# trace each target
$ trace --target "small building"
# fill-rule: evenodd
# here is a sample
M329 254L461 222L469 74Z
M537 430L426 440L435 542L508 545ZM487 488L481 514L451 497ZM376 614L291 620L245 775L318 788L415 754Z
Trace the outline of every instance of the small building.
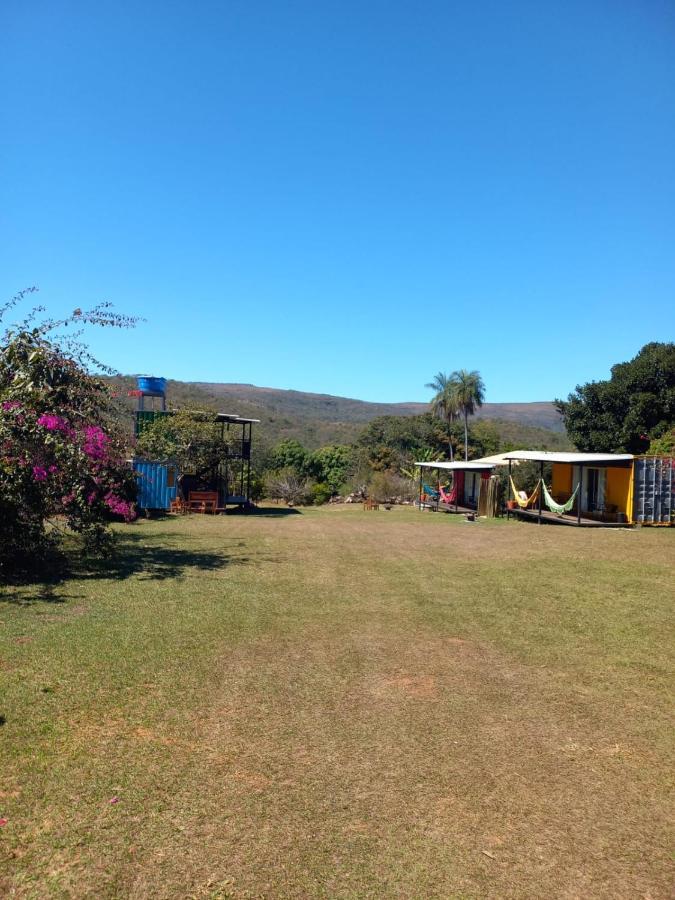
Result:
M211 504L214 511L226 511L228 507L246 508L251 502L251 472L252 426L261 420L242 417L235 414L203 412L204 419L219 425L223 449L217 463L207 471L181 471L174 460L151 460L136 458L131 463L137 475L139 508L149 510L168 510L176 498L188 502L190 491L212 494ZM172 416L174 412L166 410L166 379L150 376L138 376L136 389L128 393L139 399L135 417L135 436L139 437L144 428L160 417ZM153 409L146 409L147 398L152 399ZM155 408L155 400L159 401L160 409Z
M675 480L673 471L675 460L671 457L636 457L631 454L610 454L566 452L529 451L523 450L505 454L511 475L511 465L520 461L539 462L542 487L538 494L535 507L523 508L519 506L512 510L519 517L579 526L672 525L675 521ZM551 466L550 490L544 479L544 468L547 464Z
M497 467L509 464L500 455L475 460L450 462L444 461L419 462L415 464L420 470L420 490L419 503L420 509L427 508L448 512L461 513L477 512L481 515L494 516L498 514L500 509L499 488L494 472ZM446 489L441 483L441 477L452 480Z

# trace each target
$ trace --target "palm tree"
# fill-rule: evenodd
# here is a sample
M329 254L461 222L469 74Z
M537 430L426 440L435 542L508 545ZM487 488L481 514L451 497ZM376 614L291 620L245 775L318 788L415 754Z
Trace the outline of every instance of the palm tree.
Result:
M454 398L458 412L464 417L464 434L465 460L468 460L468 416L474 414L477 408L482 406L485 394L485 386L479 372L475 370L470 372L464 369L452 373L450 380L450 390Z
M432 414L443 420L449 426L458 418L459 409L455 395L452 380L444 372L439 372L430 383L425 384L426 388L433 390L435 394L431 401L431 408ZM450 461L454 460L454 455L451 437L449 433L448 442Z

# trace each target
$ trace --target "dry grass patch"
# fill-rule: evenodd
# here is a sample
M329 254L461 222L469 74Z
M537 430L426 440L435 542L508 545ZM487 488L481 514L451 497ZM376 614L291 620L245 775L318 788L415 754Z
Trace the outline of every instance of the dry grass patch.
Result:
M1 604L5 693L0 813L10 820L0 833L7 896L200 897L668 897L672 886L670 795L671 585L675 564L672 535L662 532L589 532L505 523L466 525L443 515L327 509L283 517L193 518L121 528L127 559L113 572L88 573L55 590L64 604L30 603L30 591L20 594L24 605Z

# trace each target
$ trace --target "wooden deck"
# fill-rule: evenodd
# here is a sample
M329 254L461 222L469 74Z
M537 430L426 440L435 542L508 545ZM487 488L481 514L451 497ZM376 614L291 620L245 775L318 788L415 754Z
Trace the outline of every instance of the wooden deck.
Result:
M457 507L453 504L446 504L439 501L433 503L427 502L422 505L422 509L428 509L432 511L439 511L448 513L467 514L471 514L478 515L477 508L467 507L460 504Z
M575 513L560 516L548 510L542 510L541 515L541 524L548 524L563 525L565 526L615 528L628 528L632 527L630 523L626 522L622 522L602 521L582 516L579 522ZM519 509L509 511L508 515L532 521L537 522L539 518L539 510Z

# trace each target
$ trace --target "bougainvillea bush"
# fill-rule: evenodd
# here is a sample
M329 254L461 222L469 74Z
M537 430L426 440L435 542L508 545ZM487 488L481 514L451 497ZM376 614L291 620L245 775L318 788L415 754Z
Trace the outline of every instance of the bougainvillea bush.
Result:
M86 364L90 359L76 335L59 339L53 333L76 323L128 324L131 320L113 314L103 306L83 315L78 309L69 319L32 325L30 319L6 331L0 344L0 577L5 578L18 574L38 574L45 563L53 560L65 533L79 533L86 551L104 553L110 546L109 522L117 516L130 521L134 516L135 479L125 460L123 431L116 425L114 401L104 381L87 371Z

